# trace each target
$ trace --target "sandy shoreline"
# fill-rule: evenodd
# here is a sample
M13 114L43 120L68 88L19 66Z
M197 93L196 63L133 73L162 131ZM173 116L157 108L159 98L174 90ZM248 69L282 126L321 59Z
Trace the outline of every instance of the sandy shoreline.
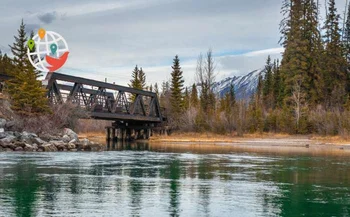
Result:
M246 152L278 154L296 154L321 155L350 156L350 144L342 142L343 143L333 143L326 139L322 140L318 139L314 139L310 136L292 136L280 135L273 138L265 136L261 138L243 137L225 137L199 136L195 137L175 135L173 136L154 136L148 141L137 141L129 143L131 147L141 144L147 144L149 151L156 151L183 152L190 152L208 154L217 154L233 152ZM101 143L105 143L105 134L81 134L82 137L87 137L92 141Z

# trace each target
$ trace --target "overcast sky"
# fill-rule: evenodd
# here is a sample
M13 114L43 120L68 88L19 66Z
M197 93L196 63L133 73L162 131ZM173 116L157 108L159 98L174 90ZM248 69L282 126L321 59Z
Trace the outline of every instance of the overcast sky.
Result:
M124 85L129 82L131 72L136 64L142 66L147 75L148 82L161 82L170 78L172 60L176 54L179 55L187 84L194 83L196 59L200 52L205 53L209 47L213 49L217 64L217 79L235 75L242 75L256 69L262 68L268 54L275 58L280 57L282 50L278 43L279 37L279 23L281 19L280 9L282 0L143 0L65 0L0 0L0 30L0 49L9 53L8 44L13 43L13 38L22 18L27 25L27 31L33 30L37 31L41 27L47 30L59 33L66 39L70 50L70 55L66 64L59 72L101 80L108 77L108 81ZM336 0L338 10L343 16L346 0Z

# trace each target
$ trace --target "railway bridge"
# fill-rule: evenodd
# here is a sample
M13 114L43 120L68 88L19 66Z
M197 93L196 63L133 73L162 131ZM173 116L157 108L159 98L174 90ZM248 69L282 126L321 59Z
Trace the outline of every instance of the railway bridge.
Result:
M48 73L43 83L48 90L47 95L51 103L55 104L68 102L76 104L87 111L90 118L96 119L113 121L112 125L106 127L107 140L113 140L118 139L122 140L139 139L148 139L151 135L154 128L164 133L168 131L166 124L167 120L165 110L160 107L159 100L157 94L153 92L145 91L123 86L74 76L67 75L54 72L56 73ZM133 96L134 101L128 99Z

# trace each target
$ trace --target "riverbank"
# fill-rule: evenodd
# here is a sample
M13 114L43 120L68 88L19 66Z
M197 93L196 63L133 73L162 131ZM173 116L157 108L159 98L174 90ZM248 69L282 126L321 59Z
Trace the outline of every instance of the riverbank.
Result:
M343 155L350 156L350 141L336 137L318 137L311 135L297 135L275 134L252 134L242 137L223 135L191 133L176 133L169 136L161 136L155 135L148 141L139 141L130 143L130 149L139 148L137 143L147 143L149 151L158 151L181 152L185 151L204 154L218 154L234 152L244 152L290 154L326 155ZM102 143L105 141L105 135L102 133L87 133L78 135L81 137L85 137L92 141Z

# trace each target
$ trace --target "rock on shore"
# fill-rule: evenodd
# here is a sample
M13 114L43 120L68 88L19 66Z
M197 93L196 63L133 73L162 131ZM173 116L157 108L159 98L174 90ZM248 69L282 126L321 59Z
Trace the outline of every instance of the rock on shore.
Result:
M62 135L56 136L49 135L47 134L39 136L33 133L27 132L19 132L9 131L10 127L6 127L8 122L4 119L0 119L0 151L11 151L42 152L71 151L101 151L105 148L100 144L95 143L86 139L79 140L78 135L72 130L67 128L63 130ZM12 126L9 123L8 126Z

